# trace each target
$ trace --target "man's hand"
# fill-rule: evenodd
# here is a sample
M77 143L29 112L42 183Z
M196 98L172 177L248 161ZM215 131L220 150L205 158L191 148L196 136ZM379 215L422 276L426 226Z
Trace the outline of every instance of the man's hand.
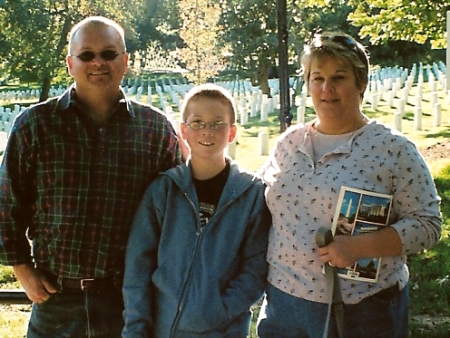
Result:
M41 272L28 264L22 264L13 266L14 272L21 285L25 291L29 299L35 303L41 303L45 301L49 298L51 294L56 293L57 291L56 287L51 284Z

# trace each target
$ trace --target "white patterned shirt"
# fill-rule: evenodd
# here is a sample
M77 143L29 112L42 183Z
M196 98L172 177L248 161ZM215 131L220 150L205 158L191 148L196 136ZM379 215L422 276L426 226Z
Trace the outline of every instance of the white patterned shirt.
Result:
M326 283L315 242L315 231L322 226L331 228L340 188L344 186L392 195L393 200L389 223L399 234L402 242L402 255L395 257L383 257L377 283L364 282L341 278L340 282L343 300L346 304L354 304L369 296L398 282L401 289L407 284L409 275L405 256L432 246L439 240L441 233L440 201L427 165L414 144L401 134L378 122L372 121L356 132L335 149L315 161L311 137L312 123L292 127L280 136L270 157L260 170L266 186L266 200L273 218L268 251L269 272L268 281L283 292L312 301L327 303Z

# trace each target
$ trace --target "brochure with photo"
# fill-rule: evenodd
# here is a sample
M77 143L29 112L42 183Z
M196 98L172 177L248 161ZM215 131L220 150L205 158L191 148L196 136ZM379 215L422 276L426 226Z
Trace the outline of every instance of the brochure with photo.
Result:
M332 229L334 236L343 235L349 235L353 236L378 230L383 227L388 225L389 216L392 202L392 196L343 186L340 191L338 202L333 220ZM376 282L378 277L381 258L362 258L349 267L337 269L339 276L356 280L370 282Z

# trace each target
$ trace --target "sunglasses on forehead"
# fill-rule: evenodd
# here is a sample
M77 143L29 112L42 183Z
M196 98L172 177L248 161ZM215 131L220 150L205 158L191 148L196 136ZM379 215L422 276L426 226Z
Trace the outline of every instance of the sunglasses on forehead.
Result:
M352 39L348 37L344 36L335 36L330 39L330 40L339 44L343 46L356 52L358 48L356 42Z
M358 48L356 41L349 37L341 35L330 36L324 35L319 35L321 34L314 36L314 44L316 48L321 48L323 45L323 41L326 40L331 41L340 45L346 48L355 52L357 52Z
M126 54L124 53L119 53L113 50L106 50L99 53L95 53L91 51L85 51L75 56L78 57L81 61L85 62L89 62L93 60L98 55L102 60L107 61L112 61L116 59L119 54ZM72 56L74 55L69 55Z
M358 57L366 66L367 68L367 61L366 57L364 53L358 46L356 41L351 38L347 36L340 35L330 36L316 35L314 40L316 41L315 44L317 48L319 48L323 46L322 41L324 40L328 40L338 44L347 49L355 53Z

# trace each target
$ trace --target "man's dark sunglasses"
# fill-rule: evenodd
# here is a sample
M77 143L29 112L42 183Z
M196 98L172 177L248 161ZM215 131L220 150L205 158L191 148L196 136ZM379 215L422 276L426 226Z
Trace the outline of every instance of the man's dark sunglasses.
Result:
M119 54L125 54L123 53L119 53L113 50L106 50L99 53L95 53L91 51L85 51L76 56L82 61L85 62L91 62L98 54L102 60L107 61L112 61L116 59Z

